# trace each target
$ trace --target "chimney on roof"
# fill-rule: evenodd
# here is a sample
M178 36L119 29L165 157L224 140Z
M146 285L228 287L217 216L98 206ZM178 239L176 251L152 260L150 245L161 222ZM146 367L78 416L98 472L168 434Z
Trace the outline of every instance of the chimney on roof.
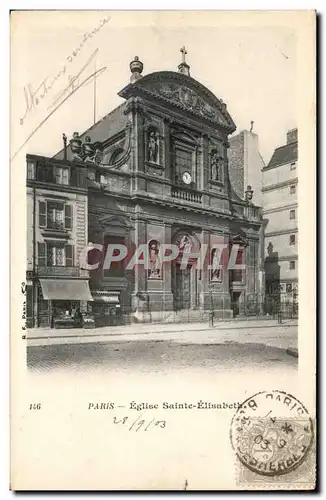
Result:
M298 141L298 129L296 128L289 130L286 135L287 139L287 144L290 144Z

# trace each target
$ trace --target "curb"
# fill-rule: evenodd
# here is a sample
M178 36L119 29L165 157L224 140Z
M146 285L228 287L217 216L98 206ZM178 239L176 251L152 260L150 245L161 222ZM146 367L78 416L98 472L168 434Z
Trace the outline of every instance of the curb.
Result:
M298 358L298 348L290 347L286 349L286 352L287 354L296 358Z
M28 334L27 340L56 339L81 338L100 337L121 336L144 335L149 335L157 333L168 334L175 333L175 330L163 330L163 332L155 332L151 331L139 332L132 332L128 333L124 332L106 333L100 333L96 328L97 332L95 333L91 333L83 335L61 335L39 336L29 336ZM244 329L273 328L280 327L280 324L270 325L263 325L237 326L235 323L233 326L229 326L225 327L220 324L212 326L208 326L204 328L200 328L192 330L183 329L178 331L182 333L192 331L190 332L211 331L215 329L223 331L224 330ZM294 327L299 326L296 324L282 324L281 327Z

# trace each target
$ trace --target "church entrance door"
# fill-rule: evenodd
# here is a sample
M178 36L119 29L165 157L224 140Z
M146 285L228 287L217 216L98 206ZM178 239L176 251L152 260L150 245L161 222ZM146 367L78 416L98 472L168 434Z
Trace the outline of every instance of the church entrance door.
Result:
M190 273L191 267L189 266L185 269L181 269L179 264L176 267L175 298L175 304L176 310L186 309L190 309L191 303L191 277Z

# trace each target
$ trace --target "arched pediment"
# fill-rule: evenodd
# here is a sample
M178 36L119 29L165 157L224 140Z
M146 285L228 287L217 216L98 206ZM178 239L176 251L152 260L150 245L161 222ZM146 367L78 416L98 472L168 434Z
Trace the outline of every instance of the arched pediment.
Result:
M216 124L220 127L224 128L230 133L235 131L236 127L223 102L219 99L208 89L203 85L191 77L184 74L170 71L163 71L149 74L124 88L119 94L121 97L128 98L142 93L151 95L160 100L172 104L177 107Z

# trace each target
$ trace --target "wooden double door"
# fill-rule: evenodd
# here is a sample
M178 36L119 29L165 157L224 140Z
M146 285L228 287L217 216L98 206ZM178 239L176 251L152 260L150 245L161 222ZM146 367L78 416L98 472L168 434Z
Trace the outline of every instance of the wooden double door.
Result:
M181 269L180 265L176 265L175 272L174 296L175 300L175 309L177 310L186 309L190 309L191 305L191 268L190 266L185 269Z

